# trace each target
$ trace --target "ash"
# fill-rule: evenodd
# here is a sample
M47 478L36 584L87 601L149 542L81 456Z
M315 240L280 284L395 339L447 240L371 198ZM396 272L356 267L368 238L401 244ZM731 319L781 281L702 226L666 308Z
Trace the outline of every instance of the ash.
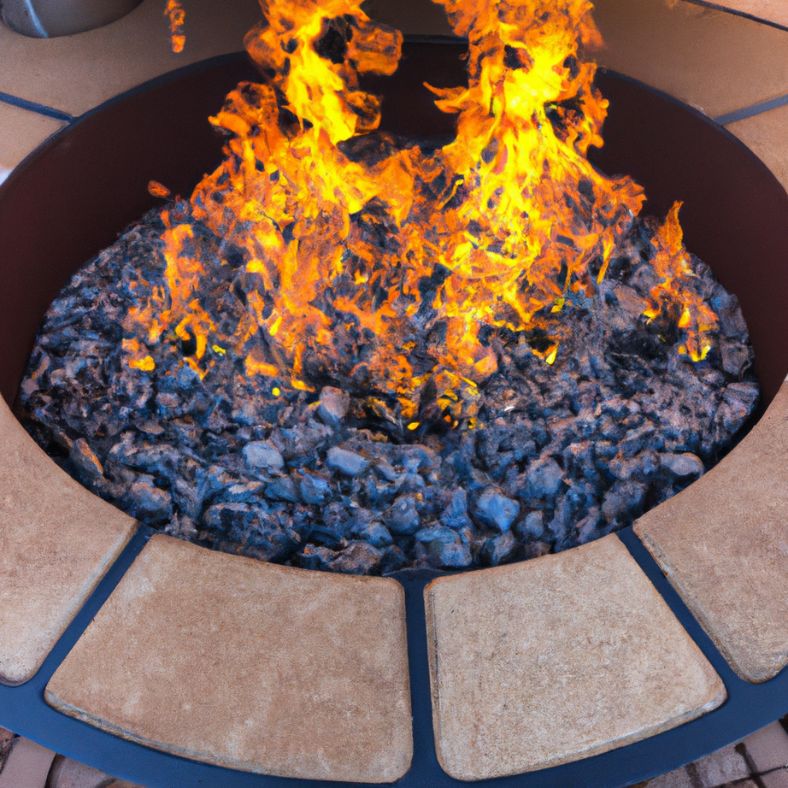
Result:
M758 397L746 327L735 297L725 291L702 261L693 257L694 285L719 316L719 334L705 361L694 363L679 354L675 315L648 322L642 314L656 276L648 263L655 224L637 219L593 298L570 294L564 307L571 328L552 367L534 355L544 337L496 332L487 337L498 357L498 371L481 385L477 425L449 429L431 402L422 403L417 429L411 431L399 416L395 402L363 390L340 374L317 381L314 393L276 387L269 379L244 376L243 361L221 347L204 379L182 362L195 348L174 336L162 344L152 373L128 368L120 352L128 310L163 282L162 220L154 210L80 270L52 303L37 338L20 394L19 416L33 436L75 479L142 522L169 534L222 550L302 567L354 573L384 574L409 566L460 568L516 561L570 548L622 527L698 478L730 445L755 408ZM201 255L212 271L211 313L232 328L244 306L244 261L205 228L196 227ZM187 215L187 202L174 207Z

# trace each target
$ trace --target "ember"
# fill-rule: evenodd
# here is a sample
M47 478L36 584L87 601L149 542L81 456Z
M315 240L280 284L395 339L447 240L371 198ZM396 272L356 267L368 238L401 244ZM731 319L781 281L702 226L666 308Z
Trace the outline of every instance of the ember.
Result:
M266 76L265 84L240 84L211 122L227 135L225 161L198 185L189 201L176 199L149 215L78 273L53 304L39 336L19 399L29 428L83 483L151 525L219 548L309 567L381 573L409 565L463 566L500 563L573 546L621 527L701 474L747 420L757 399L746 329L736 301L684 247L677 203L662 224L638 216L645 195L630 178L603 176L585 158L590 145L599 145L607 103L593 86L595 67L581 53L597 36L586 0L443 1L455 31L469 39L468 86L432 89L441 110L457 114L457 135L449 142L396 139L379 131L380 101L359 89L361 74L393 74L400 56L401 35L374 23L360 10L361 0L270 0L261 4L267 20L247 36L247 48ZM168 189L152 180L150 193L167 199Z

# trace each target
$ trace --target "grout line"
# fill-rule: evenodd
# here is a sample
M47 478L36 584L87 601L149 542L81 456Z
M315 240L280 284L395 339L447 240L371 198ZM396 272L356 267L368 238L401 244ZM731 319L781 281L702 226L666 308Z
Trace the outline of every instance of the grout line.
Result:
M0 91L0 101L10 105L52 118L66 122L70 122L75 119L73 115L51 107L32 101L28 100Z
M743 120L788 104L788 93L776 98L760 102L713 118L715 122L723 126L738 121Z
M740 17L784 31L788 31L788 27L782 24L754 14L736 9L707 0L685 0L688 2Z

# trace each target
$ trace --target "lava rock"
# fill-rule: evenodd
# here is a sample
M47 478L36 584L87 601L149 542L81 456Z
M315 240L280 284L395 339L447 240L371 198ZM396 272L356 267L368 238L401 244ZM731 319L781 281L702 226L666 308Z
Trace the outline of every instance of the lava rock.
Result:
M430 554L433 562L439 567L448 569L457 568L462 568L470 566L474 560L469 546L461 542L445 543L439 541L430 543Z
M305 472L302 476L299 483L299 489L302 500L306 503L318 505L324 503L332 497L332 488L330 480L321 474L310 472Z
M501 532L505 532L509 530L519 514L520 510L520 504L504 495L500 490L490 487L483 491L476 502L475 515L482 524L496 529Z
M321 390L319 398L319 403L317 411L319 416L324 423L330 426L335 427L339 426L346 416L350 406L350 398L347 392L334 387L327 386Z
M333 571L338 571L353 574L372 574L379 566L383 557L382 551L370 544L360 541L349 543L347 547L335 558L330 563L329 568Z
M526 475L526 490L529 498L546 499L554 498L561 486L565 474L558 463L551 457L537 459L529 468Z
M171 517L173 512L171 495L166 491L154 485L152 477L142 476L138 480L131 484L124 497L125 509L134 517L141 520L159 523L167 522Z
M504 562L513 558L518 546L518 542L515 535L512 531L508 531L499 535L487 538L483 544L480 555L483 562L490 566L497 566Z
M679 454L664 453L659 456L661 465L676 477L683 478L691 477L698 478L704 473L704 467L702 461L694 454L687 452Z
M369 461L361 455L349 450L338 447L332 447L327 454L327 466L331 469L350 477L354 477L363 473L369 466Z
M77 474L82 481L94 481L104 476L104 468L100 460L84 438L78 438L72 445L69 455L69 461Z
M414 495L406 494L398 496L386 514L385 521L392 532L398 534L414 534L420 527L420 517Z
M268 441L252 441L244 446L242 453L243 458L247 466L257 471L274 472L280 472L284 468L285 462L284 458L281 453L273 444Z

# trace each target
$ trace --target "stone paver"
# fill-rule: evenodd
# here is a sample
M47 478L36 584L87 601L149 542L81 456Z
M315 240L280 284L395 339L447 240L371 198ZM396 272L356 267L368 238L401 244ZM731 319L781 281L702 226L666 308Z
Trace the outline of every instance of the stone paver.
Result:
M161 535L151 540L47 686L46 699L61 711L135 741L191 758L250 771L308 779L383 782L394 781L409 769L412 740L403 590L393 579L343 576L289 568L214 552Z
M753 764L759 773L781 768L788 768L788 734L779 722L775 722L748 736L744 741L747 752Z
M0 788L43 788L46 782L55 753L28 739L20 738L15 741L14 745L0 774Z
M677 591L738 674L749 681L760 682L775 676L788 661L788 517L788 386L785 382L762 419L732 452L693 485L646 514L635 524L635 531L658 562Z
M515 565L438 579L425 589L436 749L442 766L452 777L465 780L484 779L543 768L603 752L681 724L718 706L726 696L724 685L617 537L611 535L589 545Z
M13 168L29 153L51 135L59 130L64 124L60 121L4 103L0 101L0 183L2 183Z
M32 440L11 413L4 400L0 397L0 575L0 681L12 684L24 682L33 676L46 656L133 534L136 525L132 519L86 490L57 467Z
M126 16L106 26L71 36L42 39L26 37L0 23L0 91L77 115L130 88L164 73L212 56L243 49L243 36L252 25L262 18L257 0L235 0L223 4L200 0L182 0L186 13L186 47L180 55L171 53L165 18L161 15L165 0L145 0Z
M738 137L764 162L788 191L788 129L788 104L730 124L726 128ZM788 61L788 33L784 33L786 40L786 58ZM785 2L788 9L788 0Z

